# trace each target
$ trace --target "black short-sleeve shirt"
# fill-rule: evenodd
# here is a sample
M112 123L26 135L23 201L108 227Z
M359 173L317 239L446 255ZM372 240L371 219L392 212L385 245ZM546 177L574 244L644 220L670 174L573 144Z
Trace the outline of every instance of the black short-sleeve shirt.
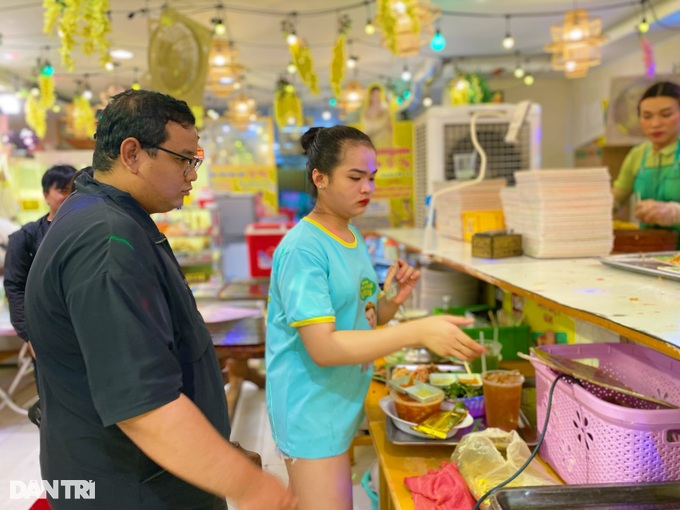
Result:
M224 437L229 438L230 428L221 376L209 333L167 241L141 206L128 194L83 175L76 181L76 191L61 207L34 260L26 289L26 315L29 333L38 361L42 412L41 435L41 464L43 480L94 480L96 496L94 500L51 500L52 508L143 509L202 509L225 508L225 501L192 486L159 468L115 424L157 408L185 393Z

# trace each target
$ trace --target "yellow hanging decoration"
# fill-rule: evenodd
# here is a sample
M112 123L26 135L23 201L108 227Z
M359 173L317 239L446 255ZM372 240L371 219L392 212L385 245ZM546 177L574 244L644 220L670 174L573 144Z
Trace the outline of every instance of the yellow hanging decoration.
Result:
M43 28L44 33L51 34L56 28L61 40L60 52L62 63L69 71L74 71L75 61L72 55L74 49L77 45L76 36L83 37L82 47L83 53L88 55L98 52L100 56L100 63L103 65L110 61L108 36L110 32L110 22L108 17L109 5L109 0L43 0L44 11Z
M346 60L345 53L345 44L347 35L351 27L351 18L347 15L338 16L338 36L333 51L333 55L331 63L330 82L334 97L339 98L342 93L342 82L344 78L344 73Z
M303 41L301 41L295 44L289 45L290 52L298 73L302 80L313 94L318 95L320 92L318 84L318 77L314 70L312 57L310 49Z
M342 82L344 78L345 60L345 34L340 34L337 39L333 51L333 56L331 61L330 84L334 97L339 98L342 92Z
M302 104L296 93L294 86L285 80L280 80L277 85L274 100L274 115L277 125L281 128L285 126L301 126L303 123L303 115Z
M433 23L441 14L441 7L431 4L430 0L377 0L377 14L374 20L382 35L381 45L400 57L405 57L418 55L421 47L428 43L434 33Z
M194 115L195 119L195 127L200 130L204 127L204 122L205 112L203 106L193 105L195 106L191 106L191 110Z
M96 124L94 112L88 100L81 95L73 98L73 133L74 137L82 139L92 139L96 130Z
M38 80L40 94L38 104L44 111L52 108L56 101L54 79L52 75L46 76L40 73Z
M35 133L39 139L43 139L45 136L47 128L46 119L46 111L40 107L38 98L30 94L27 99L24 106L26 123Z
M82 19L83 23L82 32L83 39L82 50L86 55L91 55L96 52L100 55L100 64L103 66L110 61L110 54L109 56L110 44L107 37L111 29L108 15L109 7L109 0L86 0Z
M43 0L44 18L43 32L47 34L52 33L56 26L59 19L59 16L62 12L63 6L62 2L55 0Z

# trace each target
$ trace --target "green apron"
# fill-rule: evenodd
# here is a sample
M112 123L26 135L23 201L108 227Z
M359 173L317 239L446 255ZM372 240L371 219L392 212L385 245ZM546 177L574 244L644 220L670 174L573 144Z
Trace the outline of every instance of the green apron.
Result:
M634 191L641 201L649 199L664 202L680 202L680 138L679 140L672 164L650 168L645 167L646 160L650 149L646 148L640 166L634 182ZM642 228L659 227L653 225L641 224ZM680 232L680 225L673 225L671 228ZM678 244L678 249L680 249L680 240Z

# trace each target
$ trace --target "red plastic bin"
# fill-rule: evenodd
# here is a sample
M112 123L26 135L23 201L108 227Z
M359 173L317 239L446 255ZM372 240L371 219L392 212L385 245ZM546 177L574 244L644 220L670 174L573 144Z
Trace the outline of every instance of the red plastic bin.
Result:
M249 271L251 277L266 277L270 275L272 266L273 255L276 248L284 236L295 224L291 222L281 223L265 223L259 222L250 224L246 227L245 234L249 259Z

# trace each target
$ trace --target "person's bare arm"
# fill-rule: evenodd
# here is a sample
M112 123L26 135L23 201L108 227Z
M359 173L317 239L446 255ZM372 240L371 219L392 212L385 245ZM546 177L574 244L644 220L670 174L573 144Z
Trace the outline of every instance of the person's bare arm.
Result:
M228 443L208 421L192 401L182 394L175 400L152 411L118 423L119 428L153 461L176 476L206 491L229 499L235 503L240 510L292 510L296 506L292 494L274 477L264 472Z
M614 201L613 208L614 212L621 208L631 195L631 192L621 189L613 187L612 192Z
M486 352L484 348L460 330L457 325L469 324L471 319L446 315L430 317L376 330L353 330L337 331L334 323L320 323L297 328L307 351L314 362L321 366L349 365L369 362L408 346L421 345L442 356L454 356L462 360L470 360Z

